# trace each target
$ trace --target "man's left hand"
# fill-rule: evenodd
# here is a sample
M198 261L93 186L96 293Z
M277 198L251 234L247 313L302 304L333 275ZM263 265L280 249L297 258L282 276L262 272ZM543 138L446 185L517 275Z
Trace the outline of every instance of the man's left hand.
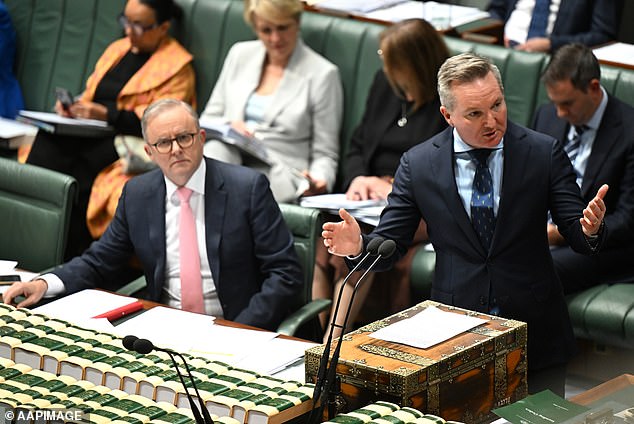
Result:
M583 218L580 218L580 222L584 233L587 236L593 236L597 234L601 226L601 224L605 215L606 207L603 199L609 188L607 184L603 184L599 189L595 197L591 200L583 211Z

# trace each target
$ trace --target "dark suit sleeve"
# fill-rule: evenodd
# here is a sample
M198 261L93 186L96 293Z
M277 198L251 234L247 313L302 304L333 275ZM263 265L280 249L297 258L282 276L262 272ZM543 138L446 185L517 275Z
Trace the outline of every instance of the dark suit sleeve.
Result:
M588 1L580 5L575 0L570 2L567 14L558 16L553 32L550 37L551 43L551 50L555 50L564 45L570 43L580 43L589 46L594 46L615 40L619 24L620 15L622 11L622 0L602 0Z
M262 174L251 187L250 200L250 226L254 243L253 249L260 268L260 272L264 277L260 291L252 296L247 307L238 314L234 321L263 328L271 329L272 323L279 323L284 318L303 285L302 273L293 244L293 239L283 219L281 212L270 191L268 182Z
M579 219L583 216L582 212L586 205L581 196L573 168L561 144L556 141L552 143L551 171L550 199L549 203L553 221L557 226L559 231L575 252L586 254L594 254L600 249L607 234L607 226L604 227L596 244L591 247L584 234Z
M514 0L492 0L487 10L490 13L491 17L501 20L505 23L508 18L511 12L514 7Z

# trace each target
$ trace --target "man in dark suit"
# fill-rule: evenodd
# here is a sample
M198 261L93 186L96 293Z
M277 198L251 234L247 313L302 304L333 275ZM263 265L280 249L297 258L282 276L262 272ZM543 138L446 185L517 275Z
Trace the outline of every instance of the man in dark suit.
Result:
M123 190L114 219L103 236L84 253L48 274L29 282L15 283L4 295L4 301L10 304L17 295L27 296L18 307L32 305L45 295L68 294L87 288L114 288L117 277L134 254L141 264L148 283L147 299L198 312L204 312L230 320L267 329L275 329L288 312L287 306L300 290L302 283L301 271L291 235L270 190L266 177L247 168L223 163L203 157L204 130L200 128L195 112L185 103L175 100L162 100L148 107L142 120L146 152L160 168L132 179ZM178 200L183 192L190 194L189 200ZM183 239L186 229L190 231L190 242ZM196 261L198 268L192 273L191 268ZM185 210L185 204L189 204L189 216ZM191 218L188 222L182 221L185 216Z
M574 42L582 43L589 46L594 46L615 40L619 25L622 6L622 0L562 0L558 3L547 0L491 0L488 10L492 17L502 20L505 24L505 45L522 50L547 52L556 50L563 45Z
M507 112L499 70L488 59L469 53L448 58L439 71L438 84L442 114L451 127L403 154L386 207L374 232L362 238L356 221L344 210L339 211L343 222L324 224L322 234L331 253L358 257L370 238L379 236L396 241L398 254L380 262L377 270L388 268L407 250L421 218L427 223L428 234L436 253L436 266L431 298L443 303L528 322L529 391L534 392L549 388L563 394L565 364L574 351L574 339L561 287L552 265L545 228L548 209L552 212L569 244L582 253L591 254L599 247L606 232L602 223L605 209L602 199L608 187L603 187L585 209L569 160L556 140L507 121ZM487 160L478 157L482 152L489 156Z
M610 231L599 254L589 258L576 252L568 246L552 223L548 225L548 235L555 268L567 294L601 283L634 279L634 175L634 109L606 92L600 82L600 65L589 48L580 44L571 44L563 47L554 54L542 78L551 102L538 109L533 126L535 130L552 136L560 141L568 154L577 174L577 181L584 199L589 200L604 182L611 187L604 200L607 208L605 220Z

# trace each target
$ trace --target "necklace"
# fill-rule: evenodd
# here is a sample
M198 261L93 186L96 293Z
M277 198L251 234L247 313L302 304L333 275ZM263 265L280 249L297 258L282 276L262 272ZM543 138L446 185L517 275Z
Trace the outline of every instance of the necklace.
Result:
M401 116L397 121L397 125L401 128L402 128L408 123L407 114L407 107L406 103L402 103L401 112Z

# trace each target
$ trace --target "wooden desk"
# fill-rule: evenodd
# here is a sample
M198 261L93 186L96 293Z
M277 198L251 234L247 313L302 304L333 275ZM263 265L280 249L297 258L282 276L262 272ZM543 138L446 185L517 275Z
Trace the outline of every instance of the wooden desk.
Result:
M630 374L624 374L605 382L570 399L571 401L581 405L588 405L604 398L609 395L627 387L634 385L634 375Z

